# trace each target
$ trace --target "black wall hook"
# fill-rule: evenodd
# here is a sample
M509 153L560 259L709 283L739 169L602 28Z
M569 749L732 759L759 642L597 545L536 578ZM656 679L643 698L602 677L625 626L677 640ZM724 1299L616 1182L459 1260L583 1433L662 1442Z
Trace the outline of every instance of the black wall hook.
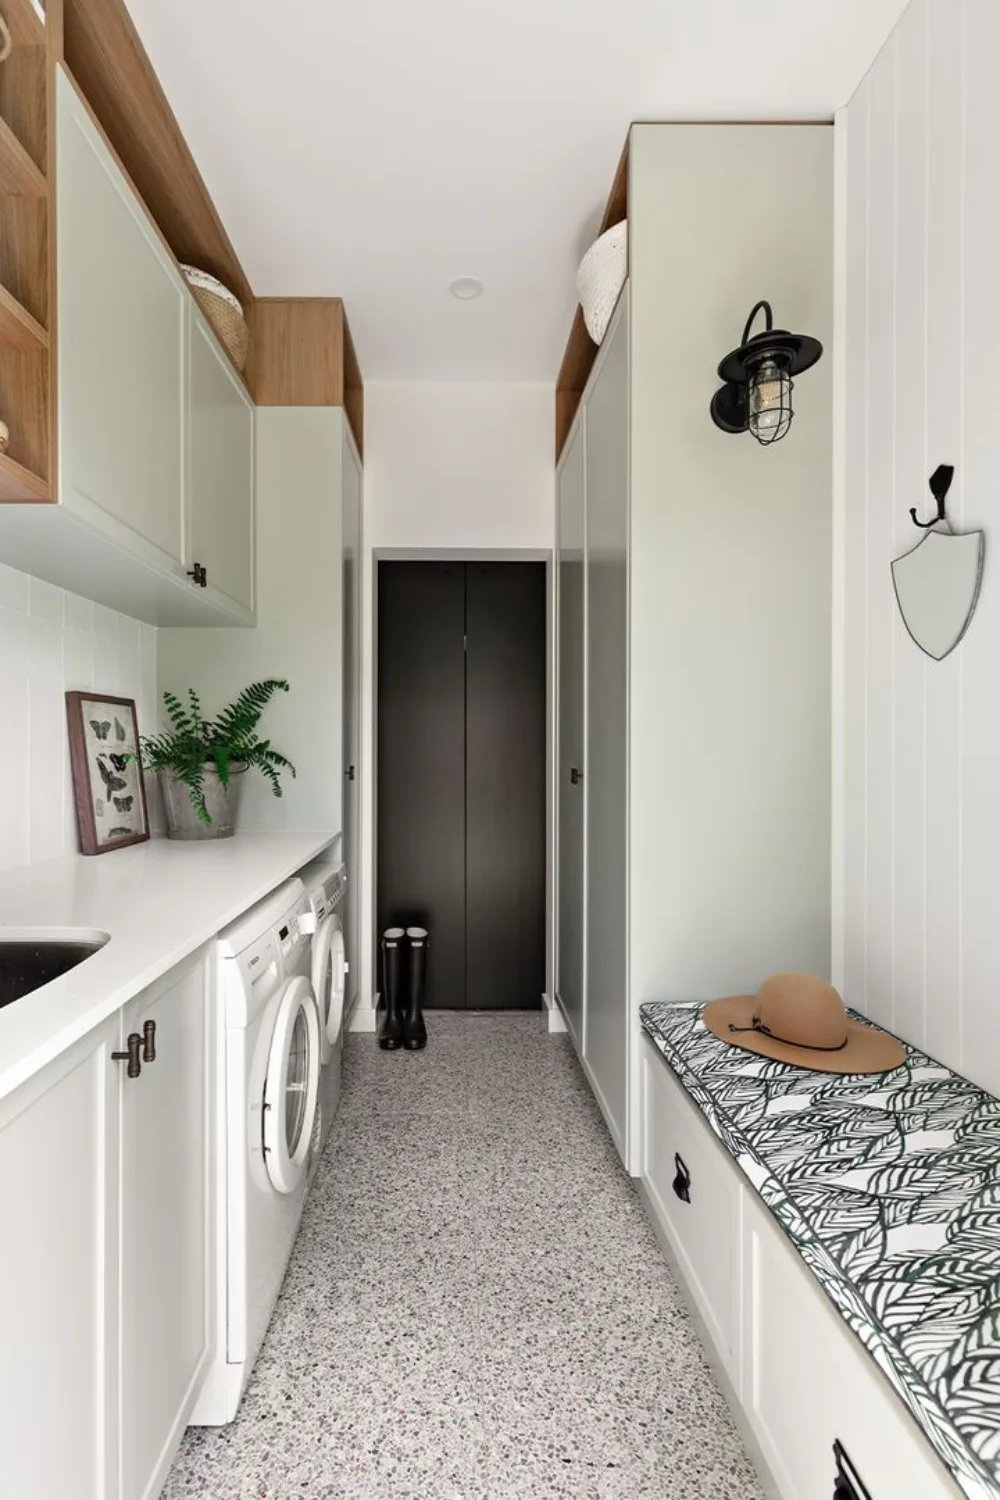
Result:
M919 529L929 529L939 523L947 521L945 504L947 495L953 481L955 470L953 465L940 465L929 478L929 487L937 503L937 513L933 519L927 522L919 521L915 507L910 509L911 520Z

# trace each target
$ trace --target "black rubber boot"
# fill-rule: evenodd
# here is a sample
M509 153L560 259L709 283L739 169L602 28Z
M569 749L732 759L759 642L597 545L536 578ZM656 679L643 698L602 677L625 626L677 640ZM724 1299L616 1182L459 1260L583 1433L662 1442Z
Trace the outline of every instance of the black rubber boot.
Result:
M408 942L406 1003L402 1026L403 1046L410 1050L419 1050L427 1045L427 1033L422 1012L423 997L425 984L428 934L424 928L410 927L405 931Z
M379 1010L378 1031L378 1045L384 1050L396 1050L400 1048L403 1037L403 1019L401 1007L402 945L405 936L402 928L388 928L383 935L382 942L383 977L382 998Z

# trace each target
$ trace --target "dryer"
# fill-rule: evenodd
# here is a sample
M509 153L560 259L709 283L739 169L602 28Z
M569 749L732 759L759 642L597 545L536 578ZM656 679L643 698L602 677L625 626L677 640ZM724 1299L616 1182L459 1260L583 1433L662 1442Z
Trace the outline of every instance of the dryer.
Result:
M320 1028L312 981L311 942L298 923L310 909L301 880L295 878L249 912L218 939L217 1051L219 1059L216 1167L216 1334L214 1356L191 1419L194 1425L222 1425L234 1418L276 1302L299 1225L314 1151L320 1071Z
M344 1014L347 966L342 920L347 874L343 863L319 860L300 872L310 909L300 920L300 929L312 936L312 982L316 996L320 1023L321 1051L319 1149L324 1145L340 1102L344 1035L348 1018Z

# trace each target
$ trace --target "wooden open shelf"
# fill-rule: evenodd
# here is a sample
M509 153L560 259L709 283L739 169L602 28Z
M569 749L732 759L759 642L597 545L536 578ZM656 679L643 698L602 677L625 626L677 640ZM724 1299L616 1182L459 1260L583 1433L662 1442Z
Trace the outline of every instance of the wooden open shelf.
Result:
M560 456L598 353L598 348L588 334L581 309L577 307L556 383L555 415L556 439L556 462ZM629 144L626 140L599 230L602 234L628 217L628 166Z
M5 454L0 454L0 502L42 502L51 500L51 491L46 481Z
M3 13L15 45L39 46L44 48L46 41L46 33L45 22L31 0L4 0Z
M0 194L19 197L46 198L48 190L46 175L34 161L6 121L0 116Z
M255 338L254 395L258 405L343 406L359 451L363 458L363 424L364 402L363 381L343 303L339 298L260 299L255 302Z
M5 289L0 285L0 345L23 349L48 349L49 343L47 330Z

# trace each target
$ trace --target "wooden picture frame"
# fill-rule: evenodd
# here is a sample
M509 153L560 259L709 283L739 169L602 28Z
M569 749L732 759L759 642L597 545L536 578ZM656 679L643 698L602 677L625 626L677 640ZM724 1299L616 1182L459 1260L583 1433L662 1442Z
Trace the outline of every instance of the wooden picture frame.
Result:
M139 739L135 700L97 692L69 691L66 696L71 763L81 854L100 854L148 840L150 836Z

